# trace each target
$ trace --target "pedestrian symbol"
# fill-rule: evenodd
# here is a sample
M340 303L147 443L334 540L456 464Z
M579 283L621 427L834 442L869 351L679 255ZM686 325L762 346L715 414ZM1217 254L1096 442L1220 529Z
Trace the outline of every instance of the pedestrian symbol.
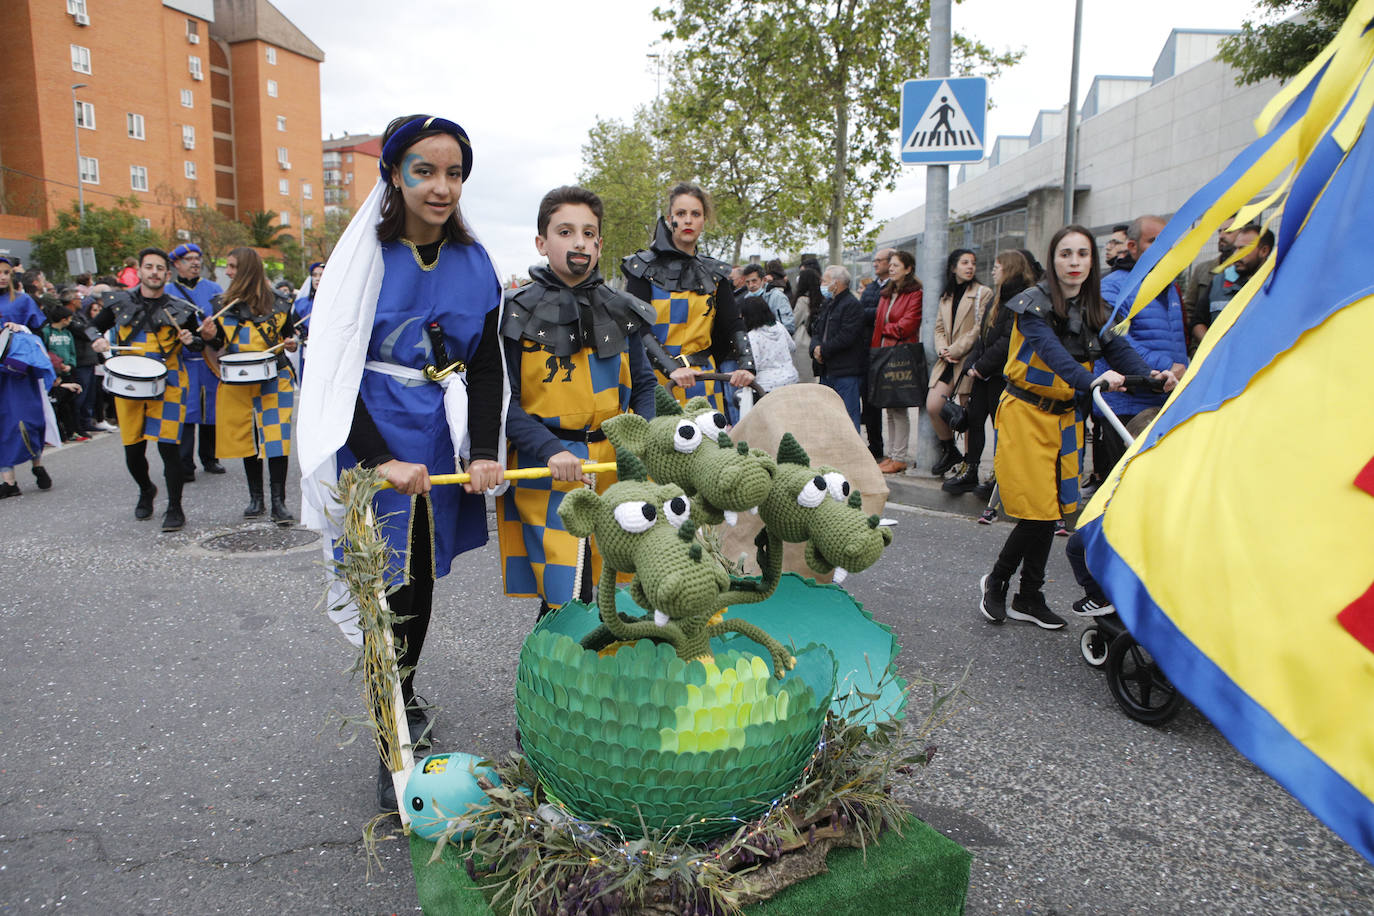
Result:
M986 113L986 80L979 78L908 80L903 86L902 98L900 154L903 162L927 164L980 161L983 156Z

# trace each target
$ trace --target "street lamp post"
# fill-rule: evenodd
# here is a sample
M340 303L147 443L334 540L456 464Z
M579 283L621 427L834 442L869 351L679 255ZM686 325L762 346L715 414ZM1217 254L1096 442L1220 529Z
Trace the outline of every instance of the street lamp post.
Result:
M84 226L84 180L82 174L80 146L80 120L76 110L77 103L76 94L78 89L87 88L87 84L72 84L71 89L73 104L73 113L75 137L75 146L78 165L79 224Z
M1065 225L1074 224L1074 198L1076 191L1076 177L1078 134L1078 119L1077 102L1081 41L1083 6L1082 0L1076 0L1071 65L1070 94L1066 110L1065 151L1063 217Z

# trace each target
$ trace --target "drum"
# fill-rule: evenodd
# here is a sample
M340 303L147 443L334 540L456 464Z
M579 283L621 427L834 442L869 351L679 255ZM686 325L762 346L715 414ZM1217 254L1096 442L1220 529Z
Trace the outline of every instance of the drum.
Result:
M220 378L222 382L233 384L258 384L275 379L278 375L277 356L275 352L260 351L223 354L218 357Z
M129 355L112 357L106 361L103 389L115 396L135 400L156 400L161 398L165 391L168 371L164 363L150 357Z

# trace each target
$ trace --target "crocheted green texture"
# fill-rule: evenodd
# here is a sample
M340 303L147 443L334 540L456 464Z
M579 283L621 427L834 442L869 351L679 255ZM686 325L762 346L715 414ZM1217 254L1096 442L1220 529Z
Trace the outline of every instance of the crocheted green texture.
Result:
M780 441L775 470L768 495L759 507L759 514L769 535L791 543L805 542L805 561L819 574L838 570L856 572L872 566L892 539L891 530L880 525L880 517L863 513L861 496L836 469L824 466L812 468L809 457L791 433L785 433Z
M761 450L750 450L746 443L733 444L725 431L726 422L706 398L691 398L683 408L659 385L655 391L657 416L652 420L633 414L623 414L605 421L601 428L616 450L634 453L646 466L650 477L658 483L679 485L687 496L694 498L701 523L714 526L735 513L754 509L765 499L772 481L774 460Z
M618 481L600 495L589 489L576 489L565 496L557 512L568 531L579 538L594 537L604 563L597 594L602 625L582 640L586 648L601 648L615 641L632 641L645 638L671 645L682 660L711 658L710 638L732 632L743 634L764 647L771 655L775 674L780 678L796 661L778 641L756 626L740 619L712 622L712 617L729 606L764 601L775 589L782 572L781 544L762 531L757 542L762 579L731 577L722 564L695 541L696 526L692 504L678 485L650 483L644 465L632 454L618 451ZM636 604L651 612L651 619L618 615L615 605L616 572L633 574L629 590Z

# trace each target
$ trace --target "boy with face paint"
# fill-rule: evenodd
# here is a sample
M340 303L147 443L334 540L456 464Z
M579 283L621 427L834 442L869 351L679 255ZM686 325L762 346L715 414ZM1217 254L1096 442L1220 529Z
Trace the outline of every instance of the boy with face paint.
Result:
M645 417L654 416L654 377L646 359L646 341L658 365L670 372L674 364L650 334L656 314L650 305L606 286L597 268L601 249L602 202L595 194L580 187L564 186L547 193L539 206L535 247L549 264L530 267L531 283L507 295L500 325L511 385L507 432L510 442L507 468L548 467L553 480L514 481L498 501L498 527L505 592L514 597L541 597L541 614L574 598L589 600L602 563L588 541L582 542L565 530L556 511L565 493L582 486L594 486L599 493L615 481L614 472L600 474L594 480L581 471L583 461L614 461L614 450L599 427L604 421L629 409Z

